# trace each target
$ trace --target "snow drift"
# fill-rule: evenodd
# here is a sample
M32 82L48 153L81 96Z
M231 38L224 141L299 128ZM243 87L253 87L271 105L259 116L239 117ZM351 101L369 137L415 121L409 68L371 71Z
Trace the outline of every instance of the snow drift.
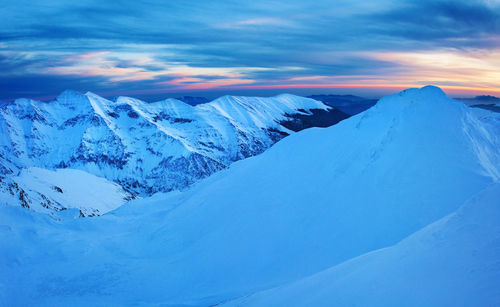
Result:
M394 246L366 254L294 283L229 302L222 306L416 306L500 306L500 292L496 286L500 281L500 266L498 262L500 251L500 184L496 183L482 191L464 204L457 212L445 217L410 236Z

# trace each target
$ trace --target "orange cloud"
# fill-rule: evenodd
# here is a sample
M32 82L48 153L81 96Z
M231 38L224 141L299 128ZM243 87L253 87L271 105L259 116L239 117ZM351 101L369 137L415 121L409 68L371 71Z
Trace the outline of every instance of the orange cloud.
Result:
M164 77L174 78L170 80L153 82L159 86L170 86L180 90L191 90L221 88L240 89L271 89L320 88L385 89L397 90L410 87L420 87L425 84L432 84L454 93L486 93L495 95L500 94L500 49L476 51L460 51L452 49L444 49L436 51L414 52L356 52L351 55L362 58L393 63L397 69L381 70L371 74L319 75L292 76L280 84L271 80L257 80L252 77L254 72L269 71L286 71L291 72L305 69L300 67L281 67L277 68L261 67L197 67L177 62L163 62L146 53L135 53L100 51L81 54L65 58L64 65L50 67L46 69L49 73L63 75L102 76L113 82L129 81L155 80ZM243 24L266 23L266 20L247 20ZM335 57L335 53L328 56Z
M186 83L198 82L197 86L200 88L208 88L227 85L238 84L247 84L255 81L243 79L250 72L272 70L271 68L255 67L195 67L180 63L158 61L150 56L132 53L118 52L113 53L106 51L101 51L70 56L64 59L64 65L52 66L45 69L48 73L60 75L97 76L105 77L114 82L127 81L153 80L161 76L179 77L169 81L157 82L157 84L183 85ZM216 77L220 79L210 80L206 81L205 76ZM196 85L186 85L190 88ZM149 66L154 66L154 69L150 69ZM127 64L124 68L123 63Z
M78 55L79 58L83 59L97 57L111 53L108 51L95 51L97 52L92 52Z
M393 52L365 53L367 57L390 62L397 64L406 68L403 72L384 77L387 81L412 82L432 82L444 86L460 88L475 88L496 89L500 88L500 48L487 51L468 51L446 50L422 52Z

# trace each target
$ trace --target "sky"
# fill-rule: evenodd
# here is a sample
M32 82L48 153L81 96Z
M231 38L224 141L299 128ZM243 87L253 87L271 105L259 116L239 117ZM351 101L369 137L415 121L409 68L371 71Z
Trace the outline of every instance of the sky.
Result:
M266 0L238 1L225 0L199 1L170 0L124 1L82 0L78 1L36 0L3 0L0 16L0 100L8 101L19 97L50 99L67 89L83 92L89 91L105 96L127 95L151 100L182 95L203 96L211 98L226 94L235 94L265 96L286 92L301 94L346 93L374 98L406 88L432 84L442 87L450 96L500 95L500 0L411 1L397 0L349 1L345 0L331 1Z

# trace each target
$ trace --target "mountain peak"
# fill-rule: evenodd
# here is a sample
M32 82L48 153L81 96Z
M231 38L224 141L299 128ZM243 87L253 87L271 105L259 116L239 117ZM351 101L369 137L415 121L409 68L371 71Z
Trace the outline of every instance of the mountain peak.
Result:
M191 105L181 100L174 98L167 98L162 100L153 102L152 104L157 104L164 105L162 104L173 105L178 105L183 106L188 105L186 106L191 106Z
M70 101L76 99L81 99L84 95L81 93L77 91L66 89L68 90L65 90L58 95L55 100L61 102L65 102Z
M119 97L115 97L112 101L116 103L117 104L128 104L132 103L137 104L144 104L145 102L139 99L133 98L134 97L122 96L117 96Z
M419 89L422 91L426 91L424 92L432 93L436 95L446 95L442 89L440 87L432 85L427 85Z
M445 106L450 106L457 103L453 99L448 97L439 87L433 86L428 85L421 88L412 88L404 90L396 94L384 97L377 102L376 107L386 107L390 104L390 108L401 108L412 105L416 106L441 105L445 108Z
M88 91L85 93L85 96L92 97L102 98L102 97L92 92Z
M430 85L429 85L419 88L412 88L404 90L397 94L397 95L407 97L411 99L412 98L417 98L417 97L422 99L431 98L443 98L450 99L444 92L442 89L436 86ZM387 96L390 97L392 96Z

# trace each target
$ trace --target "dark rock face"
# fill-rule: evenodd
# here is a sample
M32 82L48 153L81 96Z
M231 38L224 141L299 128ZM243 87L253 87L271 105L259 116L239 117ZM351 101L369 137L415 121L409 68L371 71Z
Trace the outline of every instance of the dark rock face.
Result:
M481 101L491 103L500 103L500 98L494 96L488 95L479 95L481 96L476 96L474 99L478 101Z
M193 106L200 104L207 103L211 101L204 97L185 96L180 97L177 98L175 98L186 103Z
M478 105L473 105L470 107L480 108L495 112L500 113L500 106L499 106L492 104L476 104Z
M53 186L53 189L58 192L61 193L63 193L63 191L60 187L56 186Z
M280 124L289 129L296 132L305 129L313 127L328 127L333 125L349 117L349 115L337 109L333 108L326 111L325 110L315 109L311 110L311 114L295 114L287 115L287 120L279 122Z
M376 99L368 99L357 96L351 95L312 95L308 97L322 102L352 116L353 115L360 113L366 110L375 105L378 100Z

